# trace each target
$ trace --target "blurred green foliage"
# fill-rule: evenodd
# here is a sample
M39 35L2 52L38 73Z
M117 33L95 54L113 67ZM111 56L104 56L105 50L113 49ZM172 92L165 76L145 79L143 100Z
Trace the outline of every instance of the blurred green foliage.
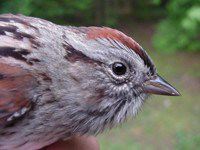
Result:
M151 22L156 20L164 16L165 16L166 12L165 7L166 3L164 1L158 0L135 0L132 5L133 9L132 7L132 14L133 16L141 21L151 21Z
M194 134L189 135L182 131L179 131L176 136L176 137L178 140L178 141L176 145L176 149L179 150L189 150L189 149L193 150L197 149L200 145L200 135L192 135Z
M34 16L50 20L57 23L64 24L71 22L75 24L75 23L80 24L80 23L84 18L84 22L88 23L87 22L90 18L90 14L89 12L91 8L92 2L92 0L83 0L85 1L79 0L44 0L46 1L38 0L1 0L0 7L0 13L18 13L31 16Z
M120 4L120 0L115 1L113 0L58 0L47 0L43 1L39 0L1 0L0 5L0 13L11 13L18 14L16 13L32 16L38 17L50 20L54 22L59 24L80 25L101 25L116 26L119 13L116 11ZM115 7L110 7L112 5Z
M157 31L154 37L154 44L157 50L158 49L168 52L172 52L177 50L184 51L200 51L200 41L199 43L200 37L200 1L198 0L171 0L167 5L167 15L165 19L159 23L157 27Z

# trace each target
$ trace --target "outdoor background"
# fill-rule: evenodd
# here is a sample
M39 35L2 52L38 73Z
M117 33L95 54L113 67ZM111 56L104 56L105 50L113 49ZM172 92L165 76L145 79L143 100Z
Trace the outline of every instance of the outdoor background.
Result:
M100 146L102 150L165 150L173 149L178 150L196 150L200 148L200 0L42 0L0 0L0 13L18 13L26 15L34 16L46 19L58 24L82 26L88 26L92 25L103 26L108 26L119 29L139 42L148 52L156 64L158 72L178 89L182 95L181 97L175 97L153 96L145 105L143 109L135 119L131 119L126 123L99 136Z

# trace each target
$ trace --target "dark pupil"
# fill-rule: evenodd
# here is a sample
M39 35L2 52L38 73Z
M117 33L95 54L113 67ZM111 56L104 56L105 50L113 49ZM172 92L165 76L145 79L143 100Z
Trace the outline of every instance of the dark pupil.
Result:
M117 75L124 75L126 72L126 66L124 64L120 63L115 63L113 64L113 68L112 68L114 73Z

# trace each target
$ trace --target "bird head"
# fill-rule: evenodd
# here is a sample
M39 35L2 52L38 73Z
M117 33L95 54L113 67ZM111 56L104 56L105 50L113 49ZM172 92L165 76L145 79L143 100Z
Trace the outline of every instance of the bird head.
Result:
M66 56L67 61L71 64L71 70L69 68L70 76L74 82L72 89L76 90L73 97L77 97L77 93L81 99L79 102L87 113L96 119L98 125L104 124L100 126L112 126L125 120L126 116L135 115L149 95L154 94L172 96L176 96L180 95L178 91L158 75L155 65L147 53L136 41L117 30L105 27L102 28L98 27L82 27L78 28L70 28L73 32L67 40L67 44L65 46L68 54ZM104 129L103 128L98 130L100 131Z

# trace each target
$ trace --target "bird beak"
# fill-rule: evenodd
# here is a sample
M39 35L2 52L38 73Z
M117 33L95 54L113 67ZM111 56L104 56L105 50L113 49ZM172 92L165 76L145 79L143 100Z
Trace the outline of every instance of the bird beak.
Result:
M153 78L149 80L144 83L144 87L143 88L144 92L152 94L162 95L173 96L180 96L180 93L172 86L162 78L158 75L154 76Z

